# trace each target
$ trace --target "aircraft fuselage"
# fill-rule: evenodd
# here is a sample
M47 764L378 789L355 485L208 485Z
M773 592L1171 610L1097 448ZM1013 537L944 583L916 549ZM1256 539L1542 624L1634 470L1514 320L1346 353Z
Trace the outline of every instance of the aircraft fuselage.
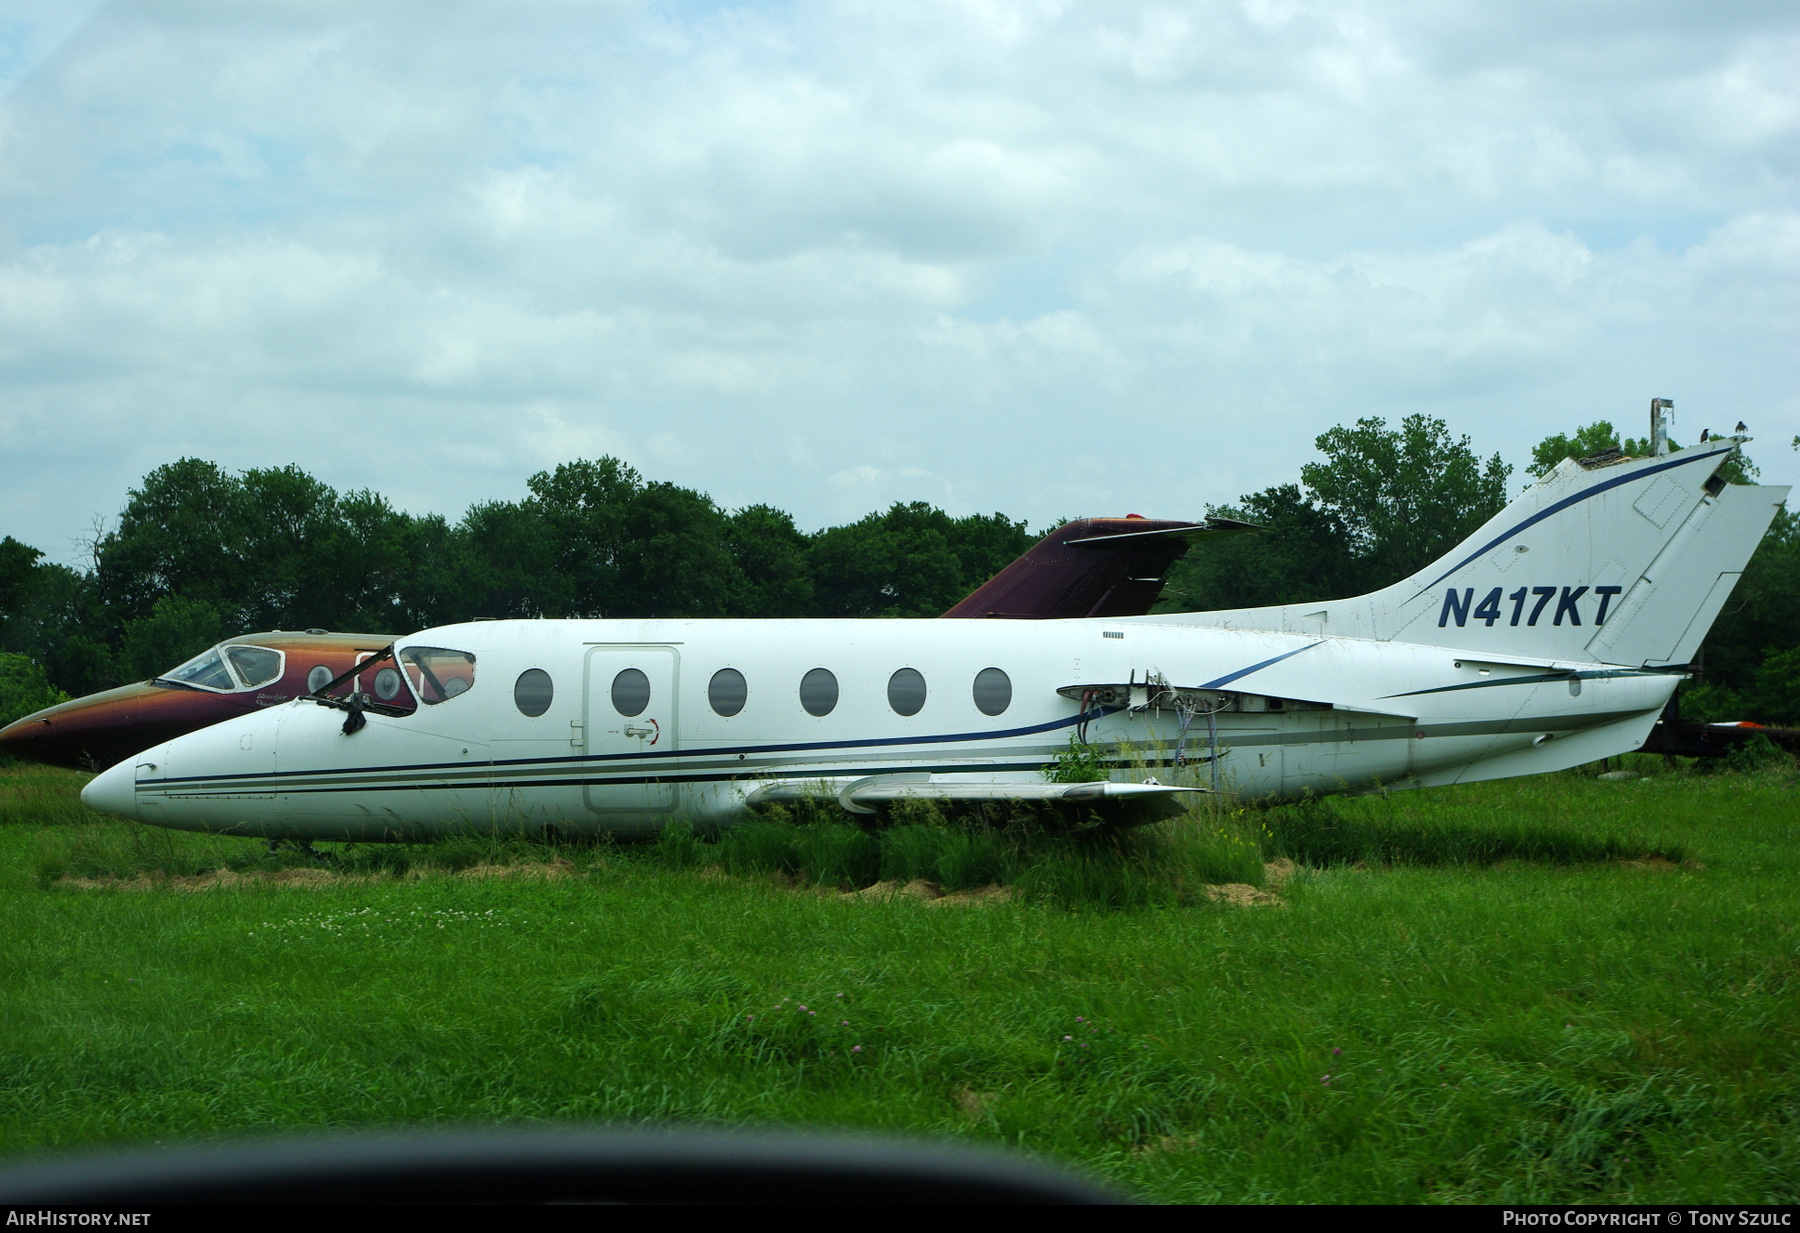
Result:
M715 621L506 621L439 627L401 642L470 655L465 689L401 716L369 714L364 728L345 734L345 712L301 698L152 749L89 786L90 804L171 827L281 837L354 840L414 838L468 832L649 834L677 816L705 829L731 824L774 785L806 782L856 808L850 789L865 784L1038 784L1075 733L1106 756L1113 780L1215 788L1253 799L1333 792L1380 783L1410 786L1551 770L1637 747L1671 693L1679 676L1626 667L1474 662L1438 646L1164 624L1155 617L1018 623L923 620ZM1128 688L1109 703L1083 693L1118 684ZM429 697L433 687L409 667L408 686Z

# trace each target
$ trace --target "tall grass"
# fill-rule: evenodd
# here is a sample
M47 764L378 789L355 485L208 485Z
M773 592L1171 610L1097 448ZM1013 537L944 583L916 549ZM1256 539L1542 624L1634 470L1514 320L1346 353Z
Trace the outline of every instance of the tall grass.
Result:
M1262 883L1263 862L1256 844L1215 818L1198 816L1131 831L1068 828L1036 814L990 811L969 817L948 817L928 802L904 805L885 825L867 826L820 807L798 815L786 809L726 831L713 841L700 838L684 823L676 822L639 856L678 870L712 866L738 876L771 875L812 886L851 892L881 882L927 882L948 893L996 884L1010 886L1024 896L1070 906L1128 907L1154 904L1177 905L1202 901L1209 883Z
M1794 1202L1800 1191L1800 993L1793 922L1800 917L1800 799L1789 768L1666 774L1624 782L1569 775L1254 810L1220 806L1135 832L1067 831L1022 815L954 819L916 808L872 829L825 808L792 811L712 839L675 827L653 843L614 847L464 839L434 846L321 845L321 855L83 818L72 804L77 775L34 817L0 773L0 982L0 1154L331 1127L460 1122L776 1123L990 1141L1073 1161L1152 1197L1185 1201ZM1003 880L1018 893L966 910L934 910L901 896L813 893L915 877L954 887ZM1256 880L1261 861L1284 856L1313 868L1282 885L1283 911L1200 902L1207 883ZM237 869L331 868L356 877L216 880L205 893L168 894L169 879L217 860ZM129 891L39 881L45 856L134 878Z

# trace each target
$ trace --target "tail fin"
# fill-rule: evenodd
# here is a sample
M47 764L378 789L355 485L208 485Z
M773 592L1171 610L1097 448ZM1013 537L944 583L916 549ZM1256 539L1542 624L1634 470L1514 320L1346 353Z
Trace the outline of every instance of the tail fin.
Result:
M1512 657L1657 667L1690 663L1789 489L1728 484L1719 471L1743 438L1725 438L1714 447L1696 447L1665 455L1582 463L1568 459L1438 561L1391 587L1361 597L1298 605L1153 618L1202 625L1395 640Z
M1134 516L1118 519L1081 519L1061 526L945 613L944 617L1039 619L1128 616L1146 614L1159 597L1168 568L1196 541L1254 529L1251 524L1211 516L1203 523L1152 520Z
M1789 489L1728 484L1718 472L1740 442L1730 438L1720 449L1694 448L1658 457L1627 459L1590 468L1568 459L1445 557L1392 587L1366 597L1371 634L1380 638L1534 658L1653 666L1686 664L1692 659Z

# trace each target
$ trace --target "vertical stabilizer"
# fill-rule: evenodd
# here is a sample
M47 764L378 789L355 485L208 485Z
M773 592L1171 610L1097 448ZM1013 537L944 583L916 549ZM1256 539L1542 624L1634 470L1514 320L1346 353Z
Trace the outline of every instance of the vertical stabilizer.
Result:
M1372 637L1535 658L1635 665L1679 665L1691 660L1789 489L1728 484L1718 472L1740 442L1730 439L1715 445L1589 467L1568 459L1442 559L1400 583L1366 597Z

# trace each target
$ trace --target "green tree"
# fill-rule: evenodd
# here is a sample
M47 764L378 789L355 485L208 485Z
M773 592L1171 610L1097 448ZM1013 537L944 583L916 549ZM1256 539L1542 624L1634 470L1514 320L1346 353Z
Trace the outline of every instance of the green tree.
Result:
M446 595L433 623L479 616L505 618L561 617L575 614L573 598L578 579L566 567L559 545L538 503L488 502L471 507L451 537L448 566L458 579L453 595Z
M1535 478L1542 478L1567 458L1581 459L1596 456L1610 450L1619 450L1628 454L1643 454L1648 452L1647 443L1634 440L1622 442L1617 431L1610 422L1602 420L1577 430L1573 436L1559 433L1545 438L1534 448L1532 462L1525 470Z
M635 470L613 457L564 464L530 478L530 506L540 517L553 550L554 566L568 582L568 616L700 617L723 615L742 588L740 573L731 551L725 516L707 495L668 483L645 483Z
M26 545L9 535L0 540L0 637L4 637L6 622L24 607L43 554L40 550Z
M204 600L193 600L177 595L167 595L158 599L151 614L126 622L118 662L125 679L144 680L167 672L222 640L229 631L223 628L218 610Z
M872 514L853 524L826 529L813 536L807 552L815 593L815 615L853 617L868 616L927 617L939 615L1025 550L1033 540L1025 524L997 515L973 515L957 520L925 502L897 503L884 513Z
M442 623L455 617L440 614L456 591L454 538L442 515L413 516L392 508L384 497L365 489L342 495L337 502L337 525L328 545L331 585L328 592L337 598L337 605L304 625L363 632L399 634Z
M42 667L27 656L14 653L0 653L0 727L43 708L68 700L69 695L51 685Z
M733 557L739 579L738 590L731 604L731 615L746 617L796 617L810 614L814 600L814 582L808 570L807 537L797 529L790 514L766 505L753 505L737 511L726 518L725 547Z
M1262 530L1200 543L1174 564L1155 611L1164 612L1248 608L1333 598L1355 593L1360 582L1348 547L1349 537L1337 515L1321 508L1296 484L1285 484L1244 496L1236 506L1210 506L1207 514L1253 522Z
M226 548L237 559L236 583L211 603L235 609L233 623L246 629L338 627L355 607L356 596L344 583L338 564L347 539L334 489L291 464L280 468L245 470L240 477L242 541Z
M118 684L113 645L118 626L114 613L103 601L94 575L80 574L65 566L40 562L33 567L21 601L0 630L0 650L22 654L41 665L54 685L73 694L83 694Z
M176 594L210 603L230 625L238 625L244 614L244 595L256 585L246 574L245 544L250 540L248 510L243 483L214 463L188 457L150 472L140 488L131 491L117 527L102 538L96 548L100 591L121 622L148 616L160 598Z
M1351 427L1335 426L1314 442L1328 461L1303 465L1301 475L1320 508L1343 525L1360 590L1374 590L1405 578L1451 549L1506 505L1506 483L1512 469L1496 453L1484 461L1476 456L1466 435L1453 440L1444 421L1414 413L1390 431L1381 418L1364 418Z

